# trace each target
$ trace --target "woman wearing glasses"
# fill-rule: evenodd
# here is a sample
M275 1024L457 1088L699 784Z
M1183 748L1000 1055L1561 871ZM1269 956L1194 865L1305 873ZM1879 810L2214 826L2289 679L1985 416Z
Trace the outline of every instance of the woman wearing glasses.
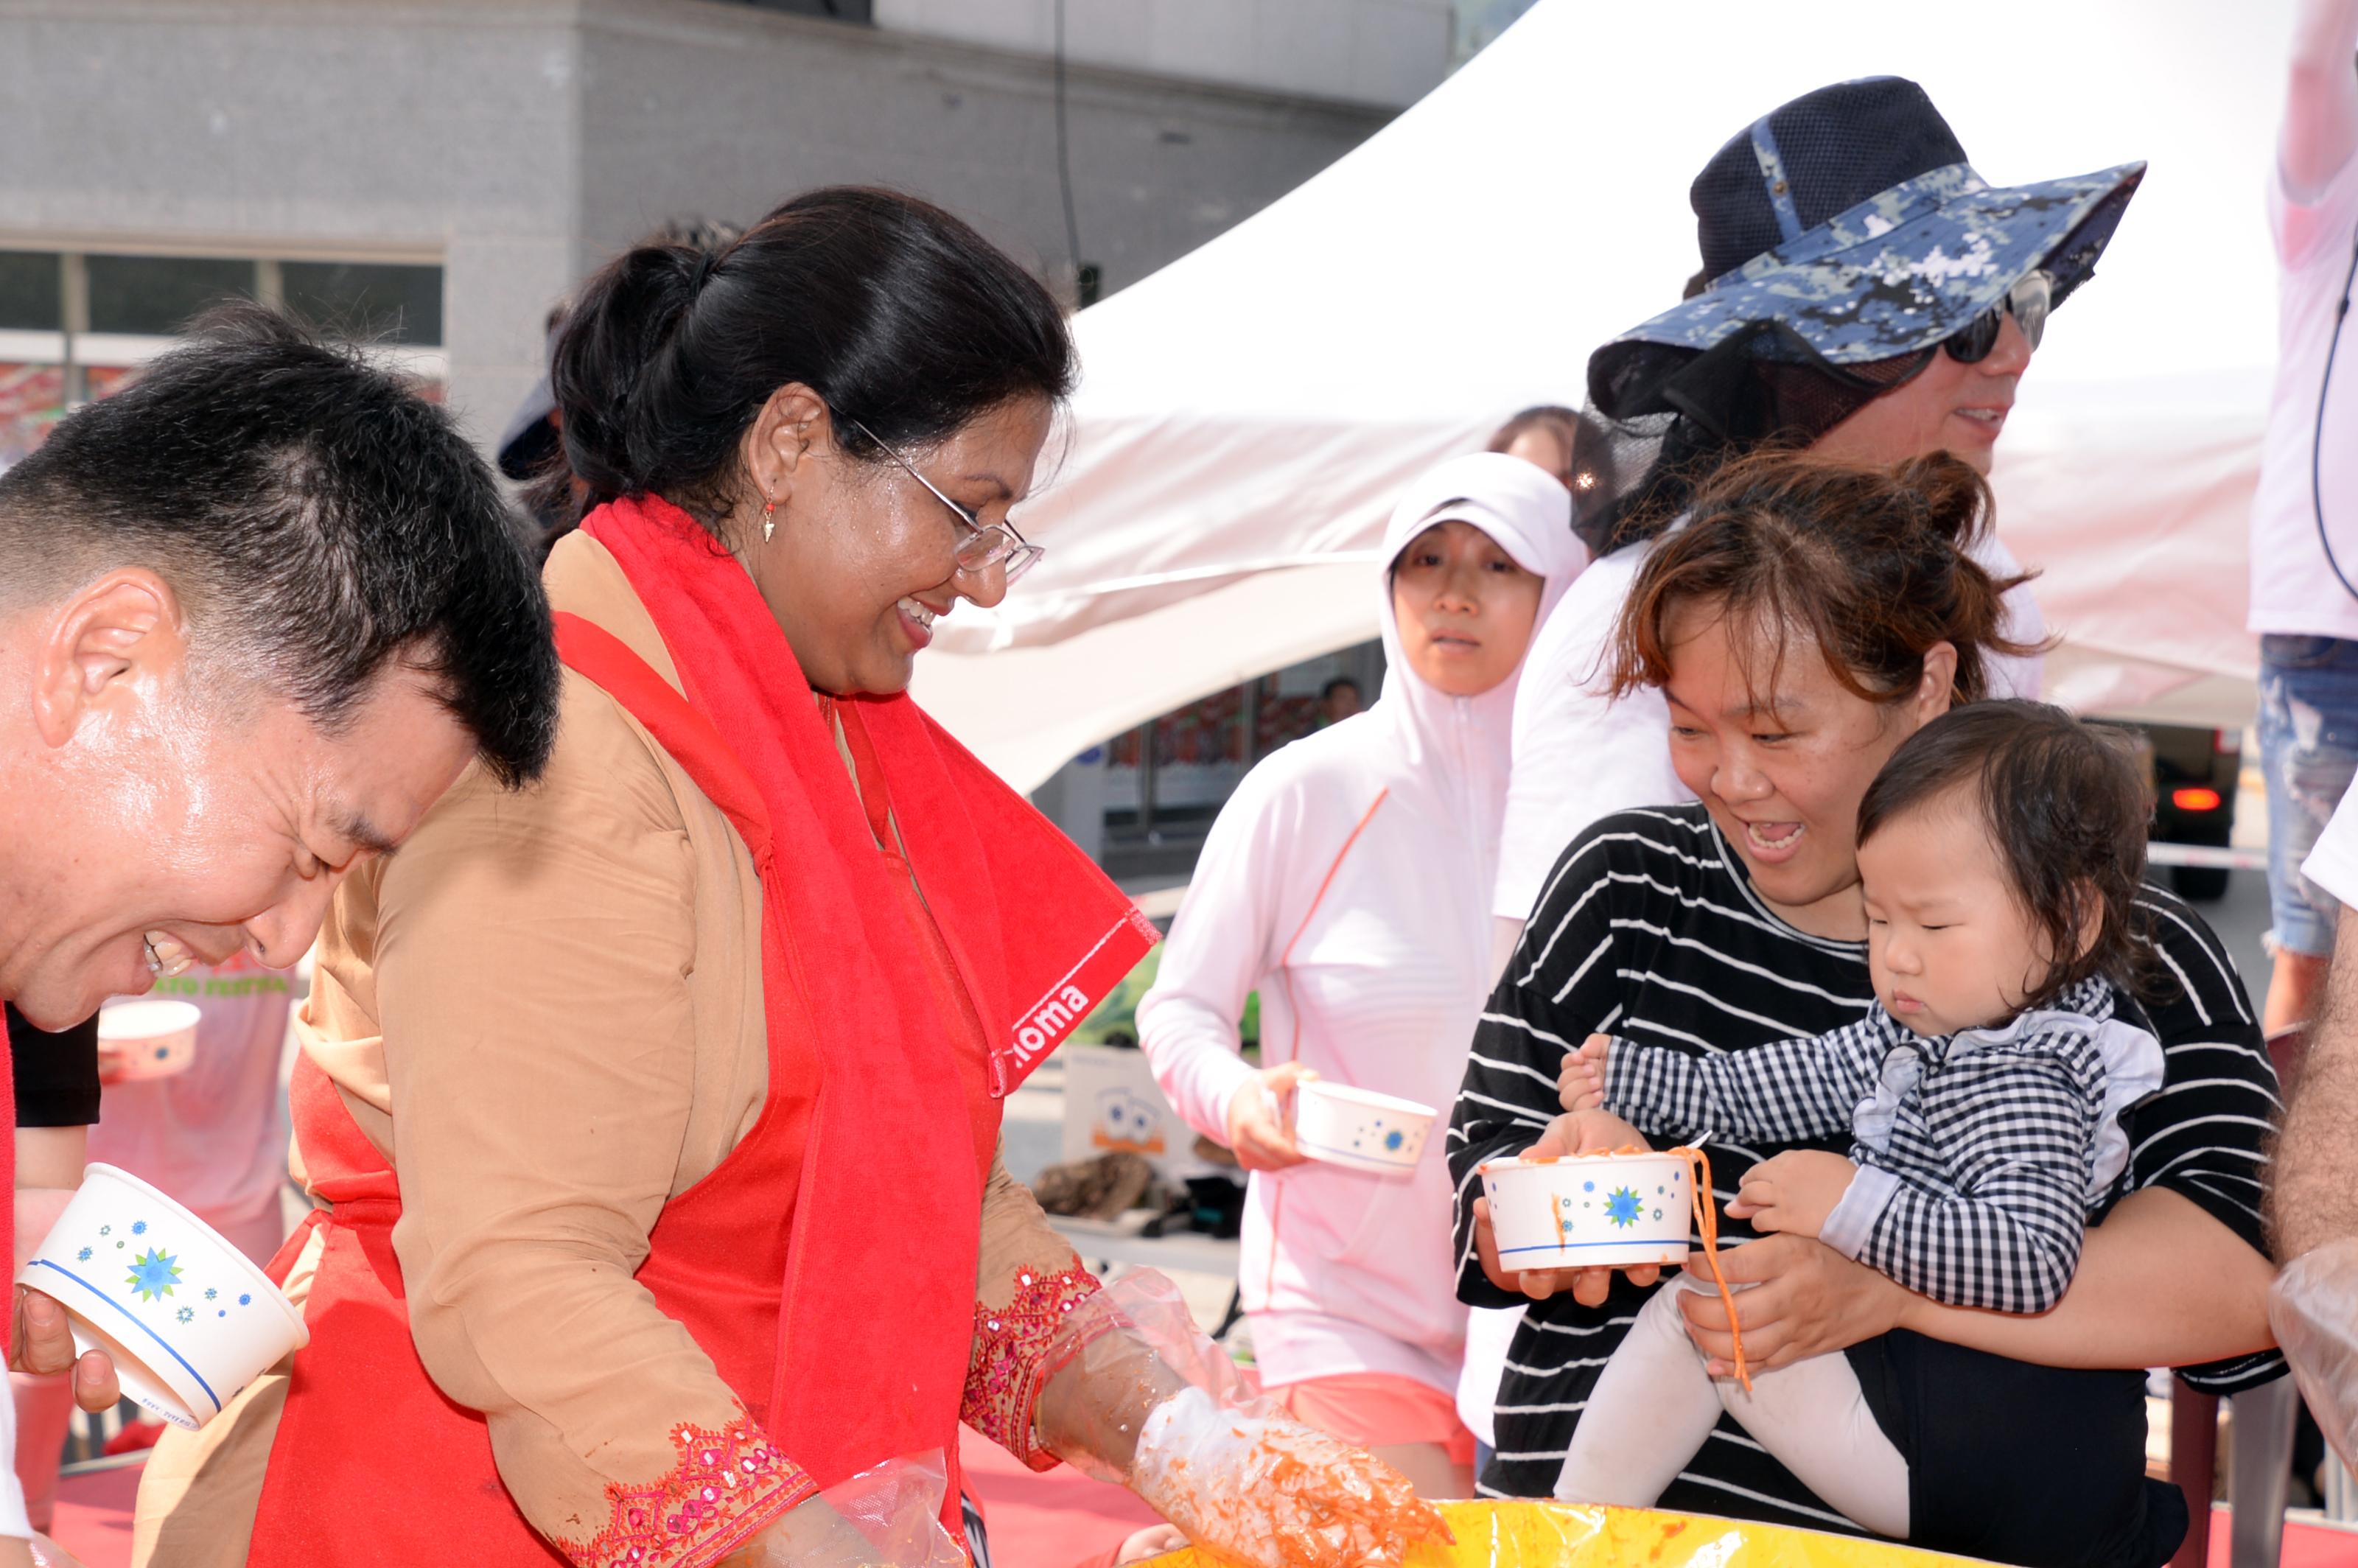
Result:
M141 1498L143 1562L335 1567L400 1560L679 1567L955 1562L961 1419L1043 1469L1064 1458L1129 1483L1191 1534L1254 1564L1310 1510L1335 1523L1338 1561L1390 1563L1438 1521L1367 1455L1189 1388L1134 1325L1171 1312L1147 1290L1121 1311L1083 1270L996 1157L1003 1097L1152 944L1152 930L1075 849L906 699L913 661L960 599L993 605L1038 554L1008 524L1076 368L1065 321L1042 287L956 218L892 192L836 189L796 199L717 252L670 243L632 250L589 284L558 341L552 376L568 466L589 508L546 568L567 676L559 745L542 788L522 798L461 784L397 858L358 872L328 924L293 1096L301 1171L322 1207L287 1264L311 1343L200 1433L157 1455ZM881 1548L845 1523L853 1476L914 1478L931 1465L930 1525ZM1305 1462L1312 1484L1282 1497L1240 1475L1276 1444Z

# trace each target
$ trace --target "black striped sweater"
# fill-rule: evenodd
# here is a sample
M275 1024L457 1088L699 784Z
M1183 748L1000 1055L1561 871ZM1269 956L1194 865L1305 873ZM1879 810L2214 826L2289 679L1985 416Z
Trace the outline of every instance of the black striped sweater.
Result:
M1488 1283L1471 1254L1471 1207L1481 1162L1520 1152L1560 1110L1557 1080L1563 1054L1596 1030L1701 1054L1828 1033L1864 1019L1874 1000L1863 945L1806 935L1768 912L1699 804L1621 813L1595 823L1560 858L1477 1030L1447 1141L1455 1195L1460 1298L1477 1306L1522 1304ZM2162 981L2143 1009L2166 1054L2165 1087L2129 1115L2129 1189L2159 1184L2184 1195L2255 1248L2265 1249L2259 1209L2267 1140L2280 1113L2275 1076L2240 979L2214 934L2180 900L2149 888L2138 899ZM1585 1308L1564 1292L1531 1306L1510 1350L1497 1400L1497 1457L1480 1480L1486 1495L1547 1497L1589 1390L1646 1296L1618 1275L1604 1306ZM1662 1507L1815 1527L1849 1528L1730 1422L1724 1422L1662 1499ZM1724 1207L1752 1164L1790 1146L1846 1150L1846 1135L1800 1145L1708 1143L1716 1199ZM2282 1361L2273 1351L2180 1373L2204 1390L2228 1394L2278 1375ZM1750 1236L1744 1223L1722 1218L1723 1242Z

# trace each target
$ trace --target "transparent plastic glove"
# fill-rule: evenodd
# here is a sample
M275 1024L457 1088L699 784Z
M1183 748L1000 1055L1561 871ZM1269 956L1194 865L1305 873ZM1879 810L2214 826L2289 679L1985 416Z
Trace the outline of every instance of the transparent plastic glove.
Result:
M1114 1568L1121 1568L1186 1548L1189 1544L1184 1533L1174 1526L1164 1523L1141 1529L1125 1539L1116 1553Z
M30 1541L29 1560L34 1568L83 1568L81 1561L46 1535L37 1532Z
M1221 1405L1203 1390L1190 1387L1154 1408L1142 1426L1130 1478L1138 1495L1197 1543L1233 1562L1265 1568L1391 1568L1421 1540L1447 1541L1450 1535L1437 1510L1416 1498L1405 1477L1364 1451L1280 1414L1258 1414Z
M1195 1542L1247 1568L1375 1568L1400 1563L1415 1541L1450 1539L1439 1513L1416 1498L1407 1480L1371 1454L1286 1417L1248 1388L1232 1361L1196 1327L1174 1285L1154 1271L1141 1269L1075 1307L1052 1350L1035 1425L1049 1450L1086 1473L1127 1486Z
M742 1549L721 1561L722 1568L967 1568L965 1547L945 1529L939 1517L946 1487L946 1468L940 1451L888 1460L793 1508Z
M2324 1245L2298 1258L2281 1271L2271 1288L2268 1314L2274 1334L2291 1366L2303 1396L2342 1463L2358 1468L2358 1239L2344 1239Z
M1047 1369L1033 1420L1037 1439L1048 1452L1094 1478L1128 1487L1138 1438L1147 1415L1161 1402L1190 1386L1205 1388L1223 1403L1241 1406L1255 1396L1230 1358L1198 1329L1176 1287L1157 1271L1133 1271L1080 1303L1067 1314L1043 1362Z

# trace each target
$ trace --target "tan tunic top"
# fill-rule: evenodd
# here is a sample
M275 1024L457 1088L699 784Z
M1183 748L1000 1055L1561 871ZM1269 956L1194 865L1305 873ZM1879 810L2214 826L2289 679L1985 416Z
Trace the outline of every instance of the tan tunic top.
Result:
M395 1232L417 1351L443 1392L486 1415L501 1476L531 1523L552 1539L587 1541L606 1525L610 1487L644 1486L675 1465L675 1427L723 1428L741 1409L702 1350L633 1280L665 1204L717 1167L758 1119L768 1080L760 953L761 888L749 853L723 814L617 702L568 670L558 743L543 783L515 794L471 771L398 853L352 874L323 933L313 995L298 1022L304 1050L336 1081L359 1126L399 1173L404 1211ZM1035 1464L1029 1424L1036 1353L1056 1314L1041 1295L1090 1288L1027 1192L995 1162L983 1200L977 1346L965 1417ZM135 1561L180 1565L243 1563L270 1438L285 1397L283 1369L252 1387L200 1433L169 1433L142 1485ZM553 603L603 626L678 687L659 633L609 553L579 533L558 543L545 575Z

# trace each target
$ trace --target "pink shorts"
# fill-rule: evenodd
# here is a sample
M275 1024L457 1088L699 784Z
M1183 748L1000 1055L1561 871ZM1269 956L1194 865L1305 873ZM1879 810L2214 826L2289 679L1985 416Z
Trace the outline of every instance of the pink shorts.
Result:
M1300 1421L1350 1442L1370 1447L1413 1444L1441 1444L1453 1463L1471 1465L1475 1456L1475 1436L1461 1423L1452 1397L1415 1379L1392 1374L1357 1373L1313 1379L1271 1390L1283 1410Z

